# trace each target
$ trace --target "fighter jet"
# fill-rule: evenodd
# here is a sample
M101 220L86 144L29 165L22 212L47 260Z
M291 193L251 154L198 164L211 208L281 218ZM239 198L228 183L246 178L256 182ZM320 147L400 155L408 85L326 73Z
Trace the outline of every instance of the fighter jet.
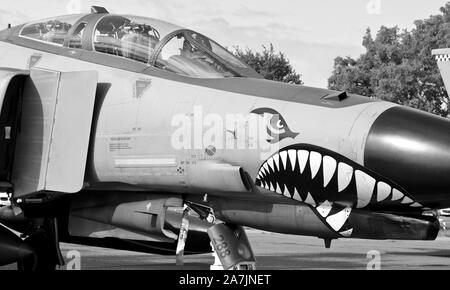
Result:
M255 269L256 260L244 227L279 233L319 237L328 248L335 239L435 240L439 230L438 218L423 213L450 207L450 122L446 119L392 103L344 92L268 81L213 40L198 32L152 18L111 14L103 7L92 7L91 13L56 17L7 28L0 32L0 94L1 98L0 133L0 188L11 196L11 205L0 208L0 265L17 263L19 270L51 270L64 263L59 244L63 242L176 256L178 265L183 265L183 255L214 252L223 269ZM435 52L443 70L450 69L449 50ZM444 74L448 88L450 79L448 72Z

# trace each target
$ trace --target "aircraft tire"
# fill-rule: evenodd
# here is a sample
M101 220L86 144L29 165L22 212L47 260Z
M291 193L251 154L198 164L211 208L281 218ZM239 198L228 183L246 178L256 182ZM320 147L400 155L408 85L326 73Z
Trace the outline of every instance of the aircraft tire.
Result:
M18 270L23 271L54 271L56 268L56 263L54 260L54 255L51 241L48 237L45 232L39 232L25 239L24 243L28 244L34 251L34 255L21 259L17 263Z

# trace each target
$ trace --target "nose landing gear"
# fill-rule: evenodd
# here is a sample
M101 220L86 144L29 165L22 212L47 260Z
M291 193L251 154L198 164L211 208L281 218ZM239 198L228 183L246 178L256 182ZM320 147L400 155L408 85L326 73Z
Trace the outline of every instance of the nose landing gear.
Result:
M212 227L208 230L208 234L211 240L214 251L221 263L224 270L256 270L256 260L249 241L243 227L221 223Z
M215 224L216 218L212 209L193 203L186 203L183 210L181 225L178 240L176 252L176 262L177 266L183 266L184 254L184 250L188 234L189 226L189 214L191 210L195 211L202 219L207 221L212 225L208 230L208 235L211 241L211 245L215 259L214 265L210 266L211 270L256 270L256 260L247 236L243 227L235 225L222 223Z

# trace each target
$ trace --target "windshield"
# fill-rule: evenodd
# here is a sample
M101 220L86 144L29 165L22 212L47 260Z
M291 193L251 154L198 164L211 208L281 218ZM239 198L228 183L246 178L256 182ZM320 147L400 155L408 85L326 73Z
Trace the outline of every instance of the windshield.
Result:
M213 78L255 76L250 73L252 69L238 59L225 49L210 39L198 33L188 30L181 30L167 37L170 38L162 43L155 61L155 66L178 74L194 77L203 78Z
M24 26L19 35L22 37L24 37L48 43L54 45L63 46L65 38L72 27L78 20L86 14L76 14L56 17L35 22L30 23Z

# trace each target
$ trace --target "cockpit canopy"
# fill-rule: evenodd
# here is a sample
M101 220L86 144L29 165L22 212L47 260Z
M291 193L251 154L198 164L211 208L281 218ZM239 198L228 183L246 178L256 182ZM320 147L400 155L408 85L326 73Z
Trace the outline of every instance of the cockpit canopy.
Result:
M105 13L99 15L83 14L62 16L26 24L20 31L19 36L55 46L91 51L142 63L181 75L200 78L249 77L260 77L256 72L214 41L199 33L156 19L126 15L114 15Z
M148 63L157 45L161 39L175 30L181 29L180 27L149 18L130 16L109 15L102 18L95 27L94 31L93 42L95 51L111 54L132 59L138 61Z

